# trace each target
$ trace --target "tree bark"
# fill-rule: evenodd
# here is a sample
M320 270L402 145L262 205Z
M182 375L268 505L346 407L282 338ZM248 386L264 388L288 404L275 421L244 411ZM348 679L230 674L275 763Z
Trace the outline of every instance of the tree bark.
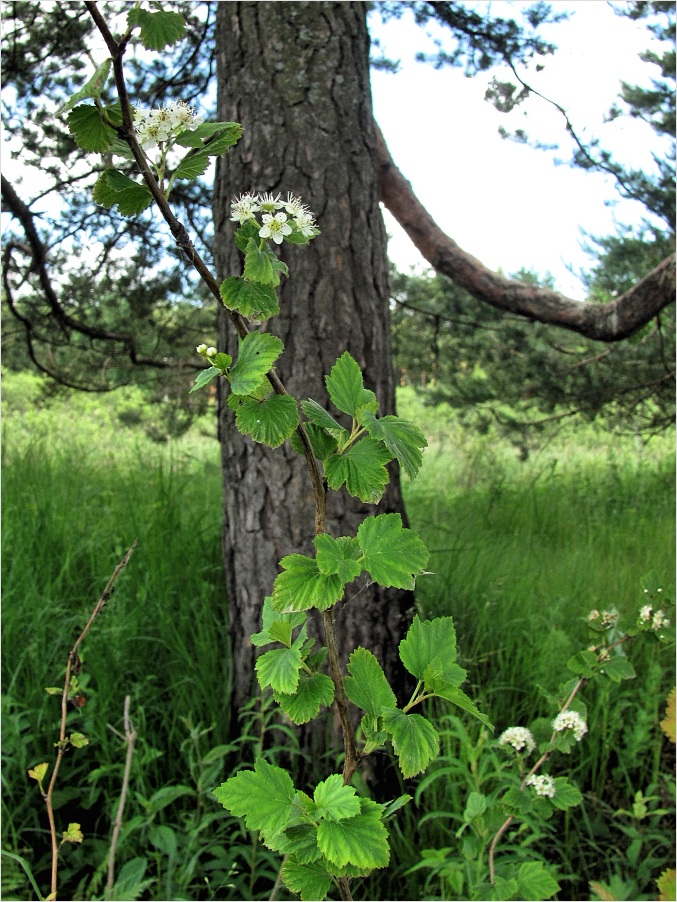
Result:
M280 289L281 314L265 326L285 341L286 350L275 368L288 391L299 400L311 397L327 407L324 377L346 348L362 366L366 386L377 393L382 414L394 411L394 390L389 331L386 238L379 205L375 138L369 79L369 44L364 3L219 3L217 17L218 119L241 122L245 133L237 148L218 162L214 195L215 261L219 278L241 273L241 257L233 242L235 224L229 221L232 197L248 191L300 195L315 215L322 234L307 247L285 247L282 253L291 273ZM271 590L282 556L294 552L313 554L313 494L304 462L288 445L272 450L241 437L221 396L219 420L224 486L223 549L230 609L230 634L234 658L234 706L239 706L251 696L255 650L247 637L260 628L261 605ZM336 630L343 654L362 643L379 657L390 678L399 678L397 650L414 606L411 593L354 584L336 610ZM329 492L328 530L333 536L354 535L362 518L377 511L402 511L402 500L396 471L388 490L377 509L341 493ZM220 344L229 353L236 351L236 339L225 316L220 316Z
M631 336L667 306L675 301L675 254L671 255L643 279L614 301L604 304L586 303L570 299L552 289L524 284L504 277L490 270L442 231L416 197L411 186L393 162L380 130L376 126L380 195L383 202L409 236L417 248L436 271L448 277L475 297L493 306L539 322L555 325L603 342L614 342Z

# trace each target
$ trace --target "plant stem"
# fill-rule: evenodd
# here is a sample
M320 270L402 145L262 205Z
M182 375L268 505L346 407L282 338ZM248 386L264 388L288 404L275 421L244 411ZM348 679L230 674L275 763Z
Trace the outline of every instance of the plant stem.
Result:
M109 855L106 894L106 898L112 898L115 872L115 858L117 845L122 825L123 814L128 790L134 746L137 736L129 718L130 696L126 695L124 703L124 734L127 747L120 798L112 835Z

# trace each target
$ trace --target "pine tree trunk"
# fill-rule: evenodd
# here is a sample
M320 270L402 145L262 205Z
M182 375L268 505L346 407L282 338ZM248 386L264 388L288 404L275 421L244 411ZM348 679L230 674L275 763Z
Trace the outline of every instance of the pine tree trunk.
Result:
M362 366L366 386L376 392L383 413L394 412L394 390L389 331L386 238L379 204L369 76L369 40L363 3L241 3L219 3L217 15L218 119L243 123L244 138L218 165L214 201L216 267L220 278L241 273L241 258L232 241L235 224L229 221L232 197L250 191L300 195L316 216L321 235L306 247L285 246L282 255L291 270L281 289L281 314L266 326L285 342L286 350L276 368L287 390L299 400L311 397L327 407L324 377L346 348ZM247 637L259 629L262 599L271 593L280 558L292 552L313 554L314 498L303 458L288 446L271 450L237 434L231 412L221 402L219 419L224 485L224 522L223 546L230 611L230 633L234 657L234 707L249 699L253 681L254 650ZM348 652L361 643L377 654L390 678L401 679L396 649L413 612L412 594L355 583L335 612L340 647ZM333 536L354 535L362 518L377 511L403 511L398 476L393 468L389 491L377 509L341 493L329 492L328 530ZM221 316L220 346L233 354L237 344L225 316Z

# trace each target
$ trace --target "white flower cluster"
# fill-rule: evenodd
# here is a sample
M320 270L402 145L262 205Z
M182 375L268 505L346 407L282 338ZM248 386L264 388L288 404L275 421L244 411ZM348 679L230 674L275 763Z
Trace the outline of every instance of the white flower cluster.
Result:
M639 618L640 624L650 624L650 629L657 630L669 627L670 621L666 616L664 610L660 609L654 612L652 604L647 604L640 609Z
M579 742L588 730L587 724L578 712L570 710L560 712L553 722L552 727L555 732L561 732L567 729L571 729L574 734L575 740Z
M526 785L532 785L537 795L548 797L554 797L556 792L554 781L552 777L548 775L537 775L533 774L526 779Z
M243 194L232 202L231 207L232 211L231 220L243 224L249 220L256 220L256 213L261 213L261 225L258 237L271 240L280 245L285 237L297 231L307 239L311 239L320 233L316 227L314 216L301 199L288 192L287 201L282 201L280 195L275 196L269 194Z
M593 622L600 621L603 627L608 628L615 625L618 621L619 615L617 609L603 610L601 613L598 609L594 609L589 612L586 620Z
M166 143L187 130L193 130L204 122L204 118L197 115L192 107L183 101L171 101L167 107L151 110L138 107L134 108L134 124L138 139L143 148L147 148Z
M527 753L531 753L535 747L535 742L532 734L528 729L521 727L511 727L504 731L499 738L498 744L502 746L507 744L511 746L518 752L526 747Z

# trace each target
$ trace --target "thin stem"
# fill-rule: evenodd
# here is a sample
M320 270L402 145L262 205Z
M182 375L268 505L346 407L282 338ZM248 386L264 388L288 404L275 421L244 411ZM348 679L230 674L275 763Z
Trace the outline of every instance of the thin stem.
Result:
M138 540L136 539L116 567L108 582L87 623L77 639L68 656L63 690L61 700L61 719L57 749L57 756L54 768L47 791L43 796L49 821L52 851L51 876L51 898L57 899L57 879L59 846L57 839L52 800L55 786L62 760L68 744L66 739L67 706L73 665L78 662L77 651L96 618L112 595L115 581L128 562Z
M117 845L122 825L124 809L128 792L134 747L137 736L129 716L130 696L126 695L124 703L124 737L127 747L120 798L112 835L108 865L106 898L111 899L113 892L115 869L115 858Z
M344 784L349 784L358 765L358 759L352 723L340 665L332 610L322 612L328 655L330 673L335 687L335 700L344 735L344 748L345 752L343 774Z

